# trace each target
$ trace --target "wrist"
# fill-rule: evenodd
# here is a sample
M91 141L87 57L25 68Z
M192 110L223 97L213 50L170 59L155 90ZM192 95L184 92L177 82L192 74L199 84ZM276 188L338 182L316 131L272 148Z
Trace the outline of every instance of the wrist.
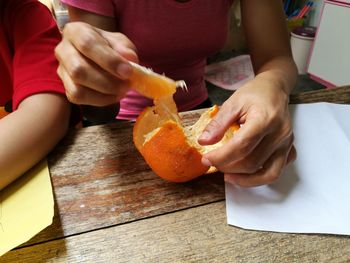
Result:
M296 66L292 58L286 57L279 57L281 58L276 58L271 61L263 66L258 72L256 77L265 79L271 82L273 86L278 87L288 96L290 95L292 91L295 86L298 74Z
M280 92L288 99L295 85L296 81L297 80L291 79L293 78L286 77L278 72L280 70L272 70L270 71L263 72L257 75L256 78L257 80L261 80L266 83L267 83L268 86L272 88L276 91Z

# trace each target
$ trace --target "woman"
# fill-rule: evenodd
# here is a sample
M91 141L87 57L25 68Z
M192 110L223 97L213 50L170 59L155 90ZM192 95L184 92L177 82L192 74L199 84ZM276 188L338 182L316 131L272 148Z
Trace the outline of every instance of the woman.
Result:
M174 97L180 111L191 109L207 102L208 98L203 77L206 58L219 50L225 43L228 25L228 13L232 1L228 0L163 0L153 1L131 0L110 0L106 1L90 0L63 0L69 7L71 22L82 21L67 24L63 32L63 39L55 52L60 64L58 72L65 85L67 96L72 102L89 106L84 108L86 116L106 120L114 117L120 104L119 119L135 119L142 109L152 103L129 89L128 80L131 73L129 61L137 62L169 77L187 81L188 93L179 89ZM224 146L205 155L201 161L206 165L214 165L225 174L225 180L231 183L247 187L270 183L278 179L287 163L295 158L292 129L288 108L289 95L295 83L297 72L291 55L287 30L281 1L271 0L263 0L257 1L241 0L242 18L246 37L256 75L254 79L243 86L224 103L219 112L207 127L199 139L200 144L212 144L220 140L227 128L234 122L243 124L232 140Z

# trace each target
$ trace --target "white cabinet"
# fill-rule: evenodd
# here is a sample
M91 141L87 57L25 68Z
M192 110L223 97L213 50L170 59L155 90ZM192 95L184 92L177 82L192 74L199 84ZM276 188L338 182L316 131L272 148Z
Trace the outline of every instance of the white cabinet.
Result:
M340 1L325 1L323 8L321 12L321 17L316 36L312 49L308 67L308 72L313 79L329 87L348 85L350 84L350 0L344 0Z

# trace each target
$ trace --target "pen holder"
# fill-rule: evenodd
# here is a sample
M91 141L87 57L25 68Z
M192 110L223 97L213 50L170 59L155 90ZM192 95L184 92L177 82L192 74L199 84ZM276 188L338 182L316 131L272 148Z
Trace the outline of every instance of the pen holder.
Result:
M296 27L291 33L291 47L293 58L296 64L298 71L299 74L306 74L307 72L307 65L310 54L311 49L315 36L316 32L316 28L314 27Z

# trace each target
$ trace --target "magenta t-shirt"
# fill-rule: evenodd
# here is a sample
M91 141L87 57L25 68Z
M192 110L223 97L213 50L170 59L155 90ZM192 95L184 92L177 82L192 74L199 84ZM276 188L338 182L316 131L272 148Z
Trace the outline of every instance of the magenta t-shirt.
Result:
M185 80L188 88L188 92L178 89L174 96L179 111L184 111L192 109L207 99L208 96L204 80L204 71L207 57L219 51L226 42L229 18L229 8L234 0L192 0L182 3L175 0L153 0L149 1L141 0L61 0L66 4L99 14L115 18L118 31L126 35L136 46L141 65L151 68L156 72L163 74L175 80ZM134 120L145 107L153 104L151 100L142 96L132 89L122 101L118 119Z

